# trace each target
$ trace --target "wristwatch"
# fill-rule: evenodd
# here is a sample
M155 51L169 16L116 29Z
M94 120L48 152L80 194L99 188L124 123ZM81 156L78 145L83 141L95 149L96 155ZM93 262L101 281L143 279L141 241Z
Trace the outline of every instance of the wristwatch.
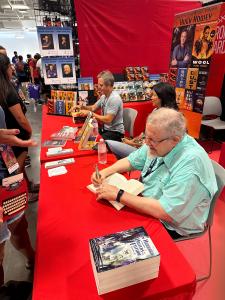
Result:
M124 192L123 188L122 190L121 188L118 192L116 199L116 202L120 202L120 200Z

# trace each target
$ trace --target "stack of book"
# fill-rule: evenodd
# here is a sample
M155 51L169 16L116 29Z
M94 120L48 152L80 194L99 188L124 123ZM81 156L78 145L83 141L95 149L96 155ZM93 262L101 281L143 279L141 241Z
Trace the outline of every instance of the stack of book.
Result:
M99 295L103 294L122 288L158 277L160 261L160 255L150 238L143 227L138 227L127 230L92 239L89 241L91 262L98 292Z
M125 74L128 81L141 80L143 80L144 81L149 79L149 70L147 66L136 66L134 67L126 67L125 70Z
M47 102L48 108L48 113L50 114L67 115L71 116L71 109L75 104L76 106L77 98L77 92L71 91L65 91L55 90L51 90L51 99L48 99L48 104Z

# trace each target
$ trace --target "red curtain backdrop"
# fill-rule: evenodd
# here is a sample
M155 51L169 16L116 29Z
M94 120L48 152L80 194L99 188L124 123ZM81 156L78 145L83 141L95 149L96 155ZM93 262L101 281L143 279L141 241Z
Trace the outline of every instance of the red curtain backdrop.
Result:
M200 1L158 0L115 0L111 1L99 0L75 0L75 6L78 24L78 31L80 47L81 76L96 76L97 73L105 69L109 69L114 73L122 73L124 66L146 65L150 67L150 73L168 72L169 59L174 18L175 14L197 8L201 6Z
M215 50L213 55L212 60L210 67L208 82L207 88L206 95L211 96L215 96L220 97L220 96L222 85L223 80L225 72L225 4L223 4L221 8L220 16L218 21L217 30L217 34L214 47Z

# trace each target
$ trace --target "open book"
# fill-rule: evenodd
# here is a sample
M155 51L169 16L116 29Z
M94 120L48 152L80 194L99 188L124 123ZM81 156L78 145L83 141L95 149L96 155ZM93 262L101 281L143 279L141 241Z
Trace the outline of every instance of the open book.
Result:
M127 192L131 194L136 195L140 194L144 189L144 185L140 181L133 179L128 180L122 175L118 173L116 173L110 176L105 179L105 182L111 185L115 186L120 189L122 189ZM121 203L114 201L108 201L118 210L119 210L125 206ZM95 193L97 188L92 184L91 184L86 187L92 192Z

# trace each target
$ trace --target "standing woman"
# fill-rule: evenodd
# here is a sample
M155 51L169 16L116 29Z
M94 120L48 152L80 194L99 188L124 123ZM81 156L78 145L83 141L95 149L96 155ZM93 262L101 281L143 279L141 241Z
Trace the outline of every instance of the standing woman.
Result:
M6 126L8 129L12 129L16 128L20 130L19 138L23 140L27 140L31 137L32 131L30 124L25 115L26 111L26 108L19 96L17 92L11 82L12 74L12 69L11 64L9 58L5 55L0 53L0 104L4 111L5 115ZM23 172L24 168L24 165L28 150L25 146L24 148L18 147L13 147L13 150L18 162L20 167L19 172Z
M176 101L176 95L174 87L167 83L161 82L153 86L151 96L151 101L154 107L154 110L158 109L162 107L172 108L178 111L178 107ZM141 135L130 140L126 138L123 139L123 143L110 140L106 141L108 146L113 153L120 159L121 158L127 157L127 156L138 148L142 146L144 142L144 135L142 132Z

